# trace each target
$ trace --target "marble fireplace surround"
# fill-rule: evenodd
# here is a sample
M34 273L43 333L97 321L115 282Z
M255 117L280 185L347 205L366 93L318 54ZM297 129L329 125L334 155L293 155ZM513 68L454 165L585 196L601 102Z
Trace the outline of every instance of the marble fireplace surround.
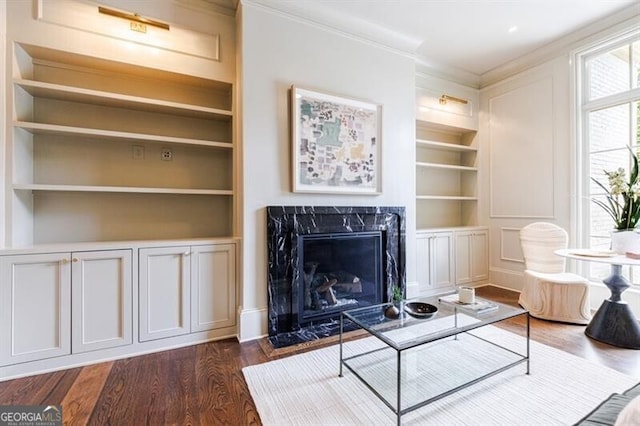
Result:
M406 236L404 207L344 206L267 206L268 289L268 333L271 344L277 348L310 341L336 334L339 327L339 314L335 317L303 325L299 324L297 310L297 285L301 270L297 262L298 250L297 239L299 235L322 233L347 233L381 231L383 236L383 290L387 300L391 299L392 285L397 284L404 289L406 285L405 268L405 252Z

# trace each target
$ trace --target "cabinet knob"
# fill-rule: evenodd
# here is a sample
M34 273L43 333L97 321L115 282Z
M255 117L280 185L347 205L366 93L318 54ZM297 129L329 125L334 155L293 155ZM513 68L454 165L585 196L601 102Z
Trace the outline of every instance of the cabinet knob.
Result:
M188 251L184 253L184 256L188 256L192 253Z
M73 261L74 263L79 261L79 259L75 257L72 259L72 263Z
M65 258L63 258L60 262L61 264L65 264L69 263L69 260Z

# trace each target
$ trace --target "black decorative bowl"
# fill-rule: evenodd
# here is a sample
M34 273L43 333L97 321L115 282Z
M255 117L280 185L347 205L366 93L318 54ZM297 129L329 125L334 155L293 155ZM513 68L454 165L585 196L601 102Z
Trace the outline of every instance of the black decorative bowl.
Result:
M425 319L433 317L437 313L438 309L436 306L427 303L419 302L409 302L404 305L405 311L410 315L416 318Z

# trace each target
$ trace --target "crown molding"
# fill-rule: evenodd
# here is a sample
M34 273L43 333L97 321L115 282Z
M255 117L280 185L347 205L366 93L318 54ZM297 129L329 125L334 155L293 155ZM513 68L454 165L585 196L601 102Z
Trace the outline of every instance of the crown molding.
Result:
M422 75L439 78L475 89L479 89L480 87L481 76L475 74L470 72L453 67L447 66L431 61L420 55L416 57L416 75Z
M481 75L439 63L416 53L423 41L404 35L364 20L337 13L329 7L325 7L316 2L257 0L175 0L181 2L232 3L254 7L346 37L363 42L413 58L416 64L416 72L444 79L476 89L481 89L487 87L563 54L567 54L588 42L590 37L617 28L637 27L637 23L640 16L640 4L636 3L631 6L579 29L532 52L497 67Z
M173 0L175 3L199 12L214 13L225 15L233 17L235 16L239 0Z
M623 32L633 29L637 29L640 16L640 2L631 6L598 21L587 25L575 31L532 52L493 69L481 75L479 84L479 88L485 88L526 70L562 55L567 54L607 34Z
M249 6L260 8L280 15L357 40L363 41L413 58L418 47L422 44L422 40L410 37L390 30L362 19L349 17L338 13L329 7L322 7L319 3L295 1L275 2L267 0L239 0L243 7Z

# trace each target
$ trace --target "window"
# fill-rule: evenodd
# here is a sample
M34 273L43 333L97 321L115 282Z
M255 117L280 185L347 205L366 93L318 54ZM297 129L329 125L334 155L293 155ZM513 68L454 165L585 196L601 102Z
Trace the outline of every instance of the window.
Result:
M607 180L603 170L612 171L622 166L629 174L631 158L627 145L640 154L640 31L633 34L604 43L578 55L578 126L579 143L578 192L578 220L582 246L607 250L610 246L610 233L613 228L612 220L603 209L590 200L604 196L603 191L589 178L593 177L607 185ZM609 274L609 265L590 262L584 264L588 270L583 272L593 281L600 281ZM636 285L640 285L640 268L627 268L625 275Z

